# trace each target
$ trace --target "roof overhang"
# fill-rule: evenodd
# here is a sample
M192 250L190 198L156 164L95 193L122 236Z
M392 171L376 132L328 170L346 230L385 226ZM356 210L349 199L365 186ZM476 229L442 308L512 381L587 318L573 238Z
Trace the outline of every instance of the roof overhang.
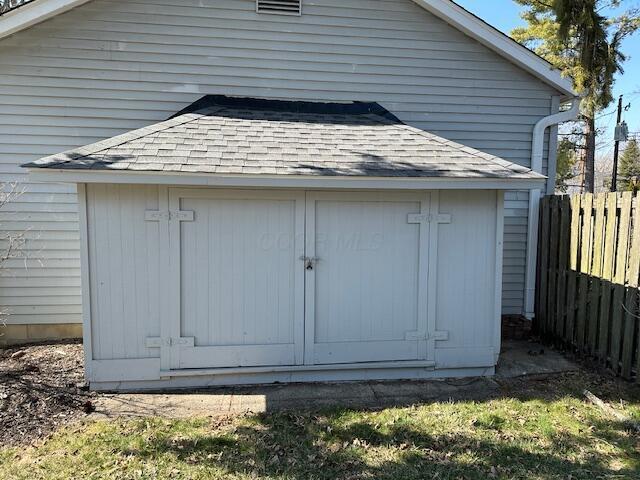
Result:
M546 83L552 86L564 95L564 99L574 98L578 96L574 89L571 79L563 77L560 72L544 59L481 19L450 0L412 0L417 4L495 52L509 60Z
M0 39L18 32L36 24L58 15L87 2L91 0L33 0L0 16Z
M546 61L533 52L450 0L412 0L417 4L479 42L558 90L564 95L564 99L571 98L578 96L574 90L570 79L562 77L559 71ZM0 16L0 39L10 35L88 2L89 0L35 0Z
M458 189L511 190L523 190L541 188L544 184L546 177L530 179L420 177L413 178L405 177L336 176L304 175L256 175L244 174L232 175L193 173L163 173L157 172L57 169L49 168L45 169L29 168L29 181L42 182L87 183L140 184L223 187L242 188L295 188L318 189L357 189L412 190L435 189L449 190Z

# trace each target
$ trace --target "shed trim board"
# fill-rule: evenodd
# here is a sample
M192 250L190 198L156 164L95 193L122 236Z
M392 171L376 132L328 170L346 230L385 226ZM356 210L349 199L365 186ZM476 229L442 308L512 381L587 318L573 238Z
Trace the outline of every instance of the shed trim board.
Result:
M526 190L544 185L544 178L516 180L510 179L476 178L455 178L359 177L324 177L299 175L287 177L261 174L217 175L178 173L153 173L130 171L118 172L94 170L88 171L49 168L45 169L28 168L29 176L33 181L44 182L97 183L171 185L253 188L307 188L397 190L433 189L444 190L458 189L505 190Z
M365 190L235 189L211 187L157 186L157 205L161 211L194 211L193 215L174 216L164 215L152 220L147 220L143 204L136 207L137 225L159 222L160 262L163 290L159 338L142 339L156 354L150 358L96 358L92 344L96 342L91 287L98 279L90 277L99 273L90 271L91 256L103 251L90 223L105 220L98 217L91 218L85 213L90 209L88 189L102 188L101 184L79 184L80 216L84 287L83 292L86 374L93 389L111 389L179 388L188 386L297 381L353 380L371 378L438 378L444 376L491 375L500 349L500 297L502 246L503 200L502 191L488 190L486 195L493 200L482 208L495 208L494 217L495 260L490 274L495 280L489 327L492 332L489 343L459 348L438 348L438 342L449 341L449 332L436 322L438 295L435 288L438 281L438 230L456 224L459 215L441 214L439 204L440 190L371 191ZM203 221L207 205L219 205L241 201L269 201L291 203L292 229L295 245L288 255L294 255L293 319L295 326L290 346L276 342L262 347L249 343L245 346L211 345L186 337L183 328L184 310L180 307L185 286L182 282L183 275L195 273L180 264L185 252L193 250L191 245L181 248L181 239L187 231L195 239L194 222ZM303 259L319 254L314 248L319 232L325 240L332 235L315 229L333 225L342 233L343 221L358 222L357 211L370 212L369 221L353 228L375 233L376 216L386 211L390 218L405 224L402 242L388 244L392 249L402 246L402 255L415 265L416 293L406 293L402 287L397 298L401 306L408 299L416 304L406 312L414 311L415 322L404 338L350 343L317 343L317 328L314 321L319 311L313 306L317 295L318 268L305 271ZM348 254L369 258L366 246L348 246ZM322 210L322 223L315 218L318 202L329 202ZM485 194L459 191L457 196ZM396 228L386 225L385 230L395 235ZM331 255L332 249L325 246L322 254ZM399 318L410 319L412 314L401 313ZM455 292L450 292L448 301L454 301ZM408 248L415 240L414 254ZM228 218L217 215L218 222ZM340 300L334 300L340 309Z
M81 281L82 287L81 291L83 308L82 312L84 364L85 378L91 378L93 374L92 369L93 352L92 348L91 311L91 287L89 263L89 244L86 190L86 184L80 183L77 184L79 215L80 244L81 268Z
M169 377L163 377L159 380L144 380L140 381L126 380L118 380L92 383L91 388L96 391L106 391L137 392L147 390L157 391L159 389L185 389L202 388L233 385L251 385L271 383L325 382L367 381L388 380L404 380L411 379L416 380L462 378L475 377L487 377L495 374L495 367L455 368L440 370L427 366L397 366L393 368L388 366L372 366L368 367L356 366L340 369L263 372L225 372L225 374L196 371L191 375L187 372L181 372Z
M561 76L560 72L544 59L471 13L450 0L413 0L416 4L440 18L507 59L560 91L567 99L577 96L570 80ZM0 16L0 39L65 12L88 2L90 0L35 0Z
M496 218L496 247L495 260L496 264L495 268L497 272L503 272L503 266L504 229L504 191L498 190L496 196L496 209L497 213ZM503 286L502 273L495 277L495 311L500 313L502 302L502 292ZM497 345L494 358L496 363L500 354L502 319L501 315L496 315L496 319L494 345Z

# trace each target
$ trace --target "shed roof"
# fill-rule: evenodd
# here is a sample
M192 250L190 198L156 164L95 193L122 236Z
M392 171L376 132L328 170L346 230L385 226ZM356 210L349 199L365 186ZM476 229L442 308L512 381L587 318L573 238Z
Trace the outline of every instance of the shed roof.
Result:
M519 165L404 124L377 103L351 103L347 104L279 101L213 96L207 96L168 120L76 149L54 155L23 165L28 168L46 168L60 170L175 172L214 174L244 174L330 176L480 178L528 180L544 179L541 175Z

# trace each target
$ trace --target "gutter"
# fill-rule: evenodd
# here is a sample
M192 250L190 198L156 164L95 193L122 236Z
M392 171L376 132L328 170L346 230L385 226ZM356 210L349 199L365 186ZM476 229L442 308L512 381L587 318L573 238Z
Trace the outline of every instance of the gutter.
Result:
M539 203L542 196L542 191L539 187L529 190L529 206L525 288L525 317L531 320L535 314L535 295L539 218ZM542 118L535 126L533 132L531 156L531 170L538 173L542 173L542 168L544 148L544 136L546 129L564 122L574 120L578 115L581 101L581 97L573 97L571 101L571 107L567 110ZM555 172L549 172L548 182L555 184Z

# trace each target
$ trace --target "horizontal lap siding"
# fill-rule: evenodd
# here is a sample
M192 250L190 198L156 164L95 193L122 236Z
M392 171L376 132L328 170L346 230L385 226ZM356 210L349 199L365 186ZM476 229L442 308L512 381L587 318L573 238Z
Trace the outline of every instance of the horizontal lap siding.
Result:
M336 101L347 100L378 101L407 123L525 165L529 164L531 133L535 121L549 114L553 90L408 0L331 0L305 1L302 17L255 14L254 0L188 0L177 4L168 0L104 1L96 0L0 42L0 179L12 181L26 180L18 164L108 137L164 119L206 93ZM13 309L12 323L39 323L53 321L80 321L76 188L63 185L26 184L27 191L11 209L15 218L0 217L1 229L18 229L31 223L29 252L42 260L42 267L16 274L21 279L7 292L3 282L0 301ZM507 195L505 254L505 312L521 312L524 269L523 227L526 223L526 200L522 194ZM64 286L66 296L54 289ZM51 212L48 218L32 215Z

